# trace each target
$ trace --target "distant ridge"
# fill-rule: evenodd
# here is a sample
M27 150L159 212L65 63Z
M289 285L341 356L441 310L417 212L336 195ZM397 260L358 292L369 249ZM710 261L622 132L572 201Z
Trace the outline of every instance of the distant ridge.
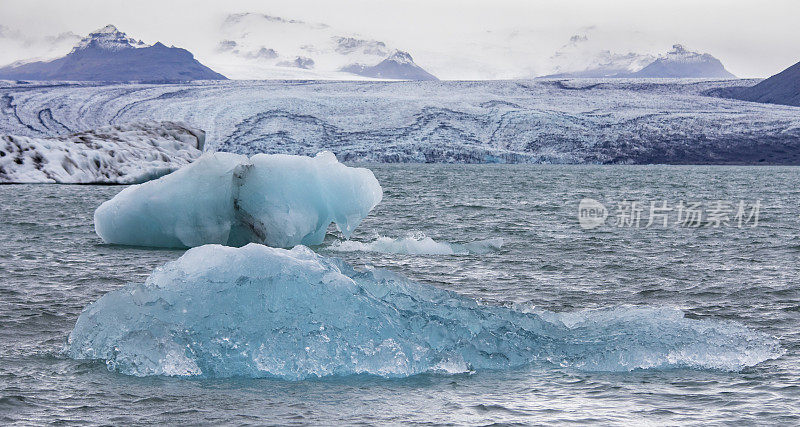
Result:
M175 47L168 47L159 42L149 46L142 42L129 37L112 25L108 25L84 37L66 56L52 60L24 63L16 63L0 68L0 79L15 80L60 80L83 81L136 81L159 82L201 80L222 80L227 78L198 62L189 51Z
M702 53L688 51L681 44L674 44L672 50L637 72L631 74L630 77L639 78L735 78L736 76L726 70L720 60L707 53Z
M600 52L598 57L594 58L593 65L581 70L566 71L548 75L541 78L735 78L736 76L726 70L720 60L709 54L690 51L680 44L674 44L671 50L657 58L636 53L616 54L606 51Z
M748 101L764 103L780 104L794 106L800 106L800 61L777 74L770 77L751 87L741 88L732 92L729 96L735 98Z

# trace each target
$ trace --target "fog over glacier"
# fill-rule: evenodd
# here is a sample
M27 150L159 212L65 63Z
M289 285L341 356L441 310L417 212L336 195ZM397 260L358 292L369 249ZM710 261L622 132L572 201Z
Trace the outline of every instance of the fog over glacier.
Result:
M415 0L383 2L351 1L318 2L281 0L267 3L248 0L209 4L199 8L187 0L160 2L149 0L132 3L101 3L82 0L67 3L36 1L0 3L0 64L36 57L54 57L67 54L79 36L111 23L151 45L157 41L189 49L202 62L232 78L253 78L254 61L239 61L219 49L221 42L232 39L231 28L225 26L227 16L247 12L308 24L315 29L291 35L292 40L316 53L315 61L333 61L334 56L326 54L331 37L348 37L384 43L388 48L409 52L421 67L442 79L478 79L523 78L555 73L558 63L553 58L574 36L587 37L594 53L608 51L616 55L659 55L678 43L698 52L707 52L720 59L733 74L742 77L766 77L794 63L800 55L800 30L793 20L800 14L800 3L791 0L751 1L658 1L638 2L624 0L601 2L579 0L563 1L506 1L478 3L447 0L434 2ZM269 37L247 46L245 54L258 54L261 47L301 57L297 51L289 49L283 28L252 23L241 31L255 34L262 32ZM267 73L262 75L281 79L281 74ZM753 26L757 22L771 22L767 25ZM326 77L323 72L311 77ZM271 73L288 70L275 68Z

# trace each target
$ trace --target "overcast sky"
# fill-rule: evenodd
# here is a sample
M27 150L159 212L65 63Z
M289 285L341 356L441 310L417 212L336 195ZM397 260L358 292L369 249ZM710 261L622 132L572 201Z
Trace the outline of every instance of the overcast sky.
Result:
M431 63L438 67L483 67L498 77L519 77L543 71L548 58L574 34L585 34L613 52L639 51L656 54L665 52L674 43L681 43L693 50L710 53L720 59L729 70L740 77L761 77L773 74L800 60L800 0L559 0L525 1L401 0L397 1L357 0L310 1L298 0L237 1L139 0L134 1L84 0L57 1L29 0L0 0L0 37L16 40L15 44L5 40L0 58L5 63L47 53L47 45L56 43L51 37L68 31L82 36L111 22L131 36L151 43L157 41L190 49L202 61L219 41L219 26L228 13L249 11L327 24L346 31L389 42L411 52L419 64Z

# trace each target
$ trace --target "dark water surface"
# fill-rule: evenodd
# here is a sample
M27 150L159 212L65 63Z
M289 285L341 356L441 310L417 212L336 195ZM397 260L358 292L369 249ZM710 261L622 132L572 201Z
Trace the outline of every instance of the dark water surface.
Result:
M422 233L438 242L461 244L502 237L504 245L498 250L460 255L422 255L334 250L340 238L333 232L316 251L341 257L357 266L374 265L493 304L517 305L556 312L635 307L678 307L690 318L731 320L778 338L784 355L735 372L706 369L644 370L616 373L538 367L453 375L425 375L393 380L371 377L333 378L295 382L265 379L204 380L154 377L136 378L108 371L103 363L65 359L60 353L81 309L107 292L130 282L143 282L153 268L180 256L184 252L105 245L93 232L92 213L98 205L120 191L122 187L37 185L0 186L0 422L85 424L190 423L276 424L303 423L505 423L594 422L603 424L641 421L660 424L691 423L800 424L800 168L623 166L503 166L379 165L371 166L384 188L384 199L352 237L366 243L383 236L395 239ZM750 209L755 200L761 200L758 226L687 227L673 224L645 227L650 202L701 202L707 211L715 200L733 203L732 221L740 199ZM578 202L586 196L603 202L611 213L607 224L589 232L581 229L577 219ZM644 203L641 227L613 227L616 204L626 199Z

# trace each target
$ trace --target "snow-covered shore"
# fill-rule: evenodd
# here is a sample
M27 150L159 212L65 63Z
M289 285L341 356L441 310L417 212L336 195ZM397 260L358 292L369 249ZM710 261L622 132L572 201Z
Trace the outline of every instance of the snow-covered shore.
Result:
M176 122L148 122L105 127L58 137L0 136L0 183L75 183L130 184L144 182L167 174L191 162L202 154L205 138L204 132Z

